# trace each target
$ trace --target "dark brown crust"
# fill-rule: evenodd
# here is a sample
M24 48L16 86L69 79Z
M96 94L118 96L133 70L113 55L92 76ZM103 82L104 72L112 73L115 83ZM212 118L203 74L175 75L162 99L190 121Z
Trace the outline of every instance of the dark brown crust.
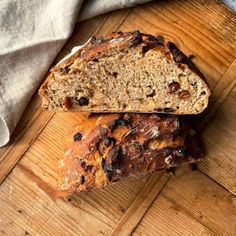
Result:
M78 192L106 186L126 177L138 176L151 171L169 168L182 165L188 163L193 163L197 161L203 156L197 144L196 133L190 128L185 120L181 117L171 115L143 114L109 114L107 115L93 115L76 128L68 138L65 151L65 156L63 160L63 165L60 170L60 173L63 184L59 195L69 195ZM80 138L74 141L74 137L79 134ZM82 185L80 178L84 180Z
M170 51L173 56L174 61L177 63L182 64L186 64L190 70L191 70L195 73L203 80L207 83L208 86L208 84L206 79L205 77L202 73L193 62L192 59L193 56L192 55L188 57L180 50L177 47L173 42L168 42L167 45Z

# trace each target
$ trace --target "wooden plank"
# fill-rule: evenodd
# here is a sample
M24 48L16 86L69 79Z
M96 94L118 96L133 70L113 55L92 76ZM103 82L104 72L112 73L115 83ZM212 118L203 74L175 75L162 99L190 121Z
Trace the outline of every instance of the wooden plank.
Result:
M43 109L38 109L35 113L33 109L28 113L28 111L25 116L22 119L22 124L20 120L20 124L18 127L15 132L15 135L10 144L4 150L0 159L0 184L5 179L9 172L15 165L19 160L21 157L28 149L43 129L53 116L53 113L46 113L41 110ZM29 117L29 113L31 113L31 116L28 123L24 126L25 121L27 121ZM21 129L21 132L18 131Z
M55 199L49 190L53 191L50 182L44 182L45 174L50 179L50 174L46 171L41 170L42 176L30 170L26 167L20 164L13 171L0 187L0 230L4 231L6 235L23 235L26 231L33 235L65 235L65 233L72 235L90 235L107 234L115 225L134 199L146 181L146 177L118 183L105 189L81 194L66 200L60 199ZM40 168L44 168L43 164Z
M208 125L205 129L202 135L205 147L206 153L206 158L199 164L199 169L229 190L232 194L236 195L236 131L236 86L234 86L230 93L227 97L222 105L218 110L216 114ZM236 76L235 74L234 85L236 81Z
M231 194L199 171L179 170L176 174L167 184L135 230L133 235L170 235L174 236L181 235L213 235L236 235L236 204L235 206L236 197Z
M120 220L119 222L110 234L114 236L119 235L131 235L131 234L136 226L148 210L154 200L158 195L161 191L170 178L172 176L171 175L164 172L155 172L157 173L153 173L144 186L131 205L127 211Z

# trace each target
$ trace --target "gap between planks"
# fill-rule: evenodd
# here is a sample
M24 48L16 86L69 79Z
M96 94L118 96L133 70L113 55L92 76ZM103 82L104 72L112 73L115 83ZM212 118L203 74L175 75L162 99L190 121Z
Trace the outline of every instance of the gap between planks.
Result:
M124 235L129 235L132 233L143 217L148 210L152 203L161 192L164 187L168 181L171 177L171 173L161 172L154 172L147 181L143 188L142 189L132 203L126 212L121 218L117 225L116 226L109 235L113 236Z

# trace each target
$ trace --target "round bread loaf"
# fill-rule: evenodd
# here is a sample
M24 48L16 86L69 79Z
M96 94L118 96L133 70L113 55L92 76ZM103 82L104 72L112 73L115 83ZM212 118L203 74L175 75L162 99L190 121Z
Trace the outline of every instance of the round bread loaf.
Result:
M188 125L186 120L179 116L169 115L147 114L135 114L130 113L126 114L111 114L103 115L97 114L91 116L78 125L68 137L66 141L66 145L63 158L60 162L60 176L61 188L58 194L63 196L70 195L77 192L103 187L128 177L136 177L146 173L154 171L196 162L202 158L202 153L198 146L197 141L196 134Z

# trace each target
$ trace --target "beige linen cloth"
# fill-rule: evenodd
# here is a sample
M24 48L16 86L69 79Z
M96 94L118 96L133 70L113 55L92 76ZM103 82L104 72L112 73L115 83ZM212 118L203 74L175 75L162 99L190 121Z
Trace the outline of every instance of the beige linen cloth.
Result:
M85 1L81 0L0 0L0 146L7 144L13 131L17 124L23 112L35 91L38 87L48 69L72 32L76 21L80 21L110 11L122 8L134 6L134 5L150 1L151 0L89 0Z

